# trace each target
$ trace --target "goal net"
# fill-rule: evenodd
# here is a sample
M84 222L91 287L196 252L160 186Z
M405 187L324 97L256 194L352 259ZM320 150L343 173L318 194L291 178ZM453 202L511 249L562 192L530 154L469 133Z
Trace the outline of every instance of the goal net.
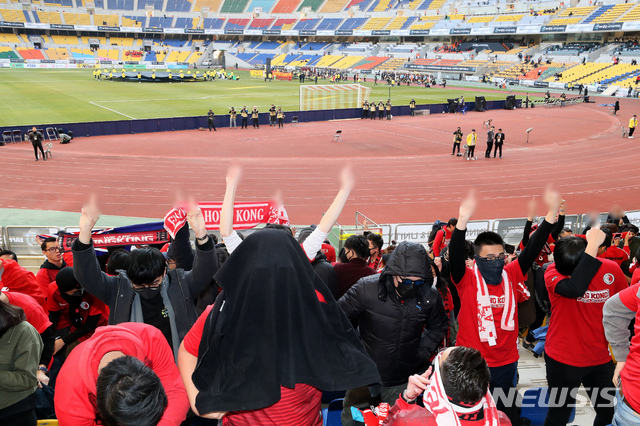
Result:
M300 86L300 111L323 110L339 109L348 108L359 108L369 96L372 89L358 84L335 84L333 85L304 85Z

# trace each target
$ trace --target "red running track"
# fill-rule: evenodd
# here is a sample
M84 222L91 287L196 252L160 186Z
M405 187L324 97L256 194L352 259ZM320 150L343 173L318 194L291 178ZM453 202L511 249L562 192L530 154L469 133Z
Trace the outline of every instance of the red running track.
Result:
M353 224L356 209L379 223L420 223L457 216L459 201L470 187L476 187L482 199L475 219L526 216L527 199L540 194L547 183L554 183L562 192L571 215L594 209L606 212L614 201L621 202L627 210L640 208L640 200L636 194L640 186L635 171L640 159L639 139L622 139L620 129L639 108L637 101L622 99L619 117L608 116L608 109L592 104L550 109L545 108L415 117L398 117L390 121L356 120L306 123L281 129L262 126L258 129L221 129L216 132L189 131L103 137L77 138L69 145L53 144L53 160L35 162L31 144L18 144L0 148L2 187L0 191L0 207L78 212L89 193L95 191L102 195L104 214L163 218L179 188L203 201L221 201L224 193L226 168L234 160L245 165L245 176L237 195L237 201L262 201L276 189L282 189L291 220L297 224L317 223L338 190L338 171L344 163L353 162L359 180L340 219L340 223ZM451 155L453 132L459 125L467 135L473 127L478 131L477 161L466 161ZM481 124L489 118L506 133L503 159L484 159L486 131ZM332 136L337 129L343 130L342 143L331 142ZM531 127L531 144L525 144L525 130ZM598 103L611 103L612 99L598 98Z

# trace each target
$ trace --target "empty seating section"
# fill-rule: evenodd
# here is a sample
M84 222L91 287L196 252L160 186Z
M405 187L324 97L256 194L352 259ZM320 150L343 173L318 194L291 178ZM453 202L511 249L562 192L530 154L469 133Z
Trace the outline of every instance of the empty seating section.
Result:
M303 45L303 46L298 49L301 51L320 51L329 46L329 44L328 43L318 42L310 42Z
M317 30L334 30L338 28L344 19L340 18L326 18L321 21L322 22L318 25Z
M235 55L238 59L248 62L257 54L253 53L238 53Z
M291 66L299 66L311 65L314 61L318 61L321 57L320 56L312 55L303 55L301 56L300 56L294 60L289 62L288 65Z
M393 18L371 18L363 25L361 29L364 30L381 30L385 28L391 20Z
M601 71L606 68L612 65L609 63L592 63L588 62L585 64L580 64L562 72L562 77L558 80L561 82L575 82L583 79L588 76L596 73ZM551 77L546 80L549 81L555 81L554 77Z
M142 27L142 22L143 24L145 18L135 17L129 17L123 16L122 19L122 26L125 27Z
M220 13L243 13L248 4L249 0L225 0L223 4Z
M517 22L521 20L524 16L525 15L499 15L495 20L495 22Z
M71 51L72 55L74 59L93 59L95 58L94 54L90 49L86 49L72 48Z
M0 33L0 43L7 43L16 44L21 43L23 42L22 38L17 35L10 33Z
M63 15L64 23L70 25L92 25L91 19L89 14L77 13L70 13L63 11ZM117 23L118 16L113 16ZM117 26L117 24L114 25ZM101 25L103 24L98 24Z
M318 11L318 10L324 1L325 0L303 0L299 6L297 10L302 11L303 9L308 7L311 10L315 12Z
M392 58L388 60L377 66L376 69L381 70L395 70L399 68L404 64L405 60L406 59L400 58Z
M583 18L577 17L573 17L569 18L557 18L552 20L547 24L551 26L556 25L565 25L578 24L581 20Z
M411 26L410 29L415 30L427 29L431 29L436 23L432 16L423 16Z
M320 23L321 19L301 19L294 28L296 30L314 30L316 26Z
M267 42L263 42L253 48L257 50L276 50L280 48L282 43L278 42L266 41Z
M487 23L492 21L495 17L496 16L489 16L473 16L469 18L466 22L469 23Z
M45 5L48 6L55 6L68 7L72 7L74 6L72 0L44 0Z
M39 49L32 49L21 47L19 47L16 49L21 56L25 59L34 59L38 60L45 59L45 58L42 53Z
M594 6L589 6L587 7L570 7L561 12L558 16L559 18L566 17L573 17L577 16L579 17L583 17L587 16L597 8Z
M6 47L0 46L0 59L19 59L19 57L10 47Z
M609 12L609 10L613 8L613 5L604 5L599 7L584 20L583 23L591 23L597 18L608 12Z
M640 4L637 4L627 13L620 18L619 17L618 22L623 22L640 21Z
M152 28L171 28L173 23L174 18L172 17L150 17L149 19L148 26Z
M361 60L352 67L355 69L370 70L375 68L383 63L389 59L389 57L382 57L372 56Z
M424 0L423 2L419 4L416 9L419 10L436 10L441 8L446 2L446 0Z
M353 67L353 66L361 60L367 58L364 56L359 56L351 55L349 56L345 56L341 59L330 66L333 68L344 69L345 69Z
M165 62L185 62L190 54L192 52L186 51L171 51L165 59Z
M226 24L225 29L229 30L230 29L243 29L248 25L249 21L249 19L229 19Z
M203 27L209 29L220 29L224 26L225 20L221 18L205 18L203 23Z
M73 45L75 45L74 46L79 44L78 39L78 37L74 36L50 35L52 36L50 36L54 44Z
M296 22L296 19L290 19L286 18L288 19L277 19L270 29L275 30L287 30L291 29Z
M62 20L59 12L49 12L39 11L34 14L36 22L52 24L62 24Z
M359 10L363 12L367 10L373 0L351 0L349 4L348 3L348 8L356 6ZM359 19L357 18L351 18L354 19ZM367 18L362 18L365 19Z
M322 8L320 10L321 13L335 13L340 11L345 8L349 0L327 0L324 4Z
M287 64L289 62L285 62L285 58L289 55L283 54L282 54L275 56L272 60L271 65L274 66L283 66ZM296 57L299 55L295 55Z
M169 12L188 12L191 10L192 4L190 1L186 0L172 0L167 2L166 11Z
M144 57L144 61L149 61L151 62L158 61L157 55L155 51L148 51L150 52L146 52Z
M201 57L203 52L193 52L195 53L191 54L186 61L187 63L192 64L197 62Z
M13 22L27 22L26 11L17 10L9 9L1 9L0 14L4 21Z
M350 30L359 29L367 20L367 18L349 18L344 21L344 23L340 26L339 30ZM369 0L365 0L363 1L367 1Z
M594 23L609 23L613 22L629 10L630 10L633 5L634 4L629 3L625 4L619 4L615 5L598 16L593 16L596 15L597 11L586 19L585 23L589 20Z
M272 24L274 20L272 19L253 19L249 25L249 29L267 29Z
M196 0L195 3L193 12L200 11L204 8L208 8L210 12L214 12L214 13L218 11L223 0Z
M271 58L274 56L271 54L258 54L248 61L251 65L263 64L267 64L266 63L267 58Z
M116 61L119 60L119 55L120 51L116 49L98 49L97 53L100 60L112 60Z
M413 23L417 18L415 17L396 17L391 21L387 27L388 30L401 30L408 29Z
M301 0L279 0L273 8L272 13L293 13L296 9Z
M69 59L69 53L67 49L65 48L49 48L51 49L46 49L45 52L47 56L50 60L65 60Z
M163 4L163 0L138 0L138 2L137 6L138 10L146 10L147 6L153 6L153 9L157 11L162 11Z
M84 45L90 45L90 40L98 40L99 45L103 47L107 45L107 41L106 37L94 37L82 36L81 39L81 43Z
M128 10L133 11L134 9L134 0L106 0L108 9L113 10Z
M94 25L99 26L120 26L119 19L119 15L114 15L94 14L93 19ZM68 19L66 14L64 19L69 23ZM87 25L89 24L84 24Z
M323 55L321 59L314 64L314 66L321 67L329 67L343 58L342 56L338 55Z
M133 46L135 41L135 39L131 38L115 37L111 36L109 40L109 44L111 45L120 46Z
M275 0L252 0L247 10L249 12L253 12L256 8L260 8L263 12L268 13L273 7L275 3Z
M640 67L636 65L624 64L613 65L607 64L607 67L597 72L580 79L580 83L587 84L599 83L604 84L617 84L618 80L627 78L631 75L640 71Z

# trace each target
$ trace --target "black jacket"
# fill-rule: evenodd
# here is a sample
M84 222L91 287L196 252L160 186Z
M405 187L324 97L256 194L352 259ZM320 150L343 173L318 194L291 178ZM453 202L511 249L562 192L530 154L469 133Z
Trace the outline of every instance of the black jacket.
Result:
M441 296L431 285L433 279L425 248L418 244L403 242L394 250L382 274L369 276L361 279L337 302L353 324L359 326L361 339L367 351L378 367L384 386L389 387L406 383L409 376L417 372L420 364L428 361L446 334L449 324ZM402 300L394 289L393 278L395 276L418 276L427 278L416 298Z
M337 278L334 268L323 253L320 250L311 264L313 268L316 273L328 288L334 297L337 298L338 291L338 287Z

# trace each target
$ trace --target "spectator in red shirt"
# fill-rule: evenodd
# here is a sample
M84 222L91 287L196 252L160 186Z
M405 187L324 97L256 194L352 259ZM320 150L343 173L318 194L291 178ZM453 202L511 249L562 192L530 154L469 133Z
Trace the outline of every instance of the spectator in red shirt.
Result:
M0 290L16 292L26 294L34 298L38 303L46 312L46 296L40 288L33 273L20 266L16 261L12 260L0 259Z
M441 251L446 247L447 247L451 239L452 233L456 226L457 222L457 218L451 218L443 228L437 232L432 246L434 256L440 256Z
M328 262L332 263L336 262L336 253L335 249L330 243L328 240L325 240L322 245L321 248L322 253L326 256Z
M346 259L348 260L348 263L336 263L334 267L337 278L338 286L338 298L342 297L360 278L372 275L378 273L366 263L369 256L369 243L366 237L362 235L352 235L346 239L344 246Z
M381 265L382 261L382 248L384 243L381 235L376 233L368 233L366 237L368 241L369 249L369 256L367 262L368 266L369 266L378 272L382 269Z
M184 339L179 350L178 363L193 411L204 418L222 418L225 426L245 425L322 426L320 411L321 390L336 390L379 383L380 378L375 366L360 343L356 333L321 280L314 272L306 254L290 234L274 230L264 230L247 236L214 277L223 290L215 301L200 317Z
M625 233L623 247L619 248L619 244L621 241L621 235L615 233L613 239L611 233L607 233L607 237L603 245L598 251L598 257L608 259L614 261L617 265L621 267L623 262L630 260L630 251L629 240L634 237L630 232Z
M66 345L68 354L77 344L90 338L98 326L107 326L109 313L108 307L101 301L84 290L74 276L73 268L68 267L63 269L56 275L56 282L51 284L53 289L52 296L54 302L62 299L67 305L50 311L50 317L55 328L62 314L69 320L69 333L58 334L55 344L54 354L58 353Z
M597 252L607 237L605 232L594 227L586 233L586 240L579 237L562 238L557 242L554 253L555 262L548 267L544 277L549 296L552 314L546 339L545 354L547 379L551 394L567 395L559 404L549 407L544 426L567 425L575 400L574 395L582 383L588 390L589 397L596 396L592 403L596 412L595 425L606 425L610 423L613 415L612 395L608 397L602 391L610 385L614 370L602 323L604 303L612 296L627 287L626 279L620 268L612 261L605 259L597 259Z
M7 250L1 250L0 253L0 259L11 260L18 262L18 260L17 256L13 251Z
M505 265L506 254L503 239L495 232L484 232L478 235L474 242L475 260L472 269L465 265L466 255L465 236L467 224L477 205L476 197L472 192L461 204L458 221L449 246L450 270L452 282L457 286L461 306L458 318L459 326L456 344L480 350L491 371L491 380L490 385L492 393L498 388L509 397L509 407L502 398L497 402L498 409L506 413L512 423L518 424L519 420L518 408L515 403L515 381L518 358L518 303L528 299L530 295L523 283L527 272L535 261L552 231L561 202L560 194L548 189L543 197L548 208L548 214L517 259Z
M612 423L617 426L622 426L638 424L640 417L640 284L635 284L610 298L605 304L603 321L606 337L611 346L612 353L617 362L613 377L613 383L616 387L616 397L615 410ZM634 333L630 343L629 325L635 318Z
M39 383L47 385L49 384L48 370L54 350L54 344L55 340L51 322L40 305L31 297L25 294L10 292L0 292L0 301L19 307L24 311L26 317L26 321L34 327L40 336L44 345L40 359L37 375Z
M91 338L81 343L73 350L59 373L55 396L56 415L61 425L85 426L143 425L178 426L185 420L190 405L170 347L162 333L155 327L142 323L122 323L117 325L98 328Z
M68 266L64 260L56 237L48 237L41 244L41 249L46 258L45 262L41 265L40 269L36 275L36 280L42 292L47 296L49 284L54 281L57 274L61 269Z

